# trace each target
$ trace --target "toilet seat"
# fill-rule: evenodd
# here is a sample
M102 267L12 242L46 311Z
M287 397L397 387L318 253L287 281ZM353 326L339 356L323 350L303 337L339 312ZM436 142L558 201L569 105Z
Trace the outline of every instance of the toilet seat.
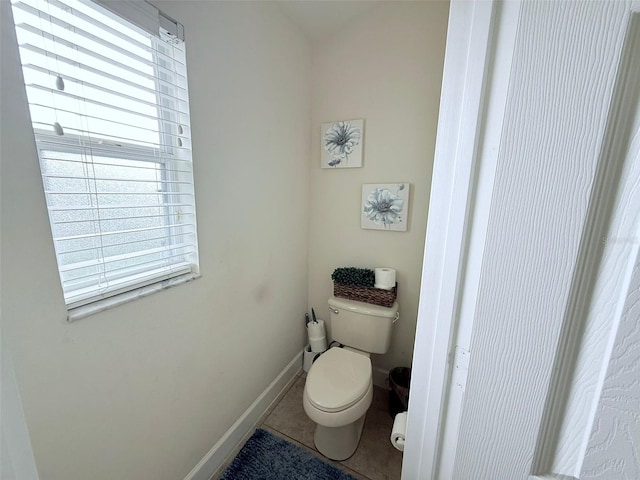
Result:
M346 409L360 401L367 393L370 388L372 377L371 361L369 357L343 348L332 348L317 359L312 366L307 377L305 388L309 402L316 408L325 412L338 412Z

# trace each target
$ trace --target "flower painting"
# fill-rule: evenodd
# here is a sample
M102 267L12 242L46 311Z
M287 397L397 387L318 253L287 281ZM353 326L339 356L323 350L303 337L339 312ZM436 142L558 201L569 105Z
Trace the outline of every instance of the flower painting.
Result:
M409 197L409 183L395 183L393 184L363 184L362 190L361 228L365 229L376 229L394 231L407 231L407 221Z
M360 119L358 120L348 120L322 124L321 129L321 168L353 168L362 166L362 160L363 132L364 120Z

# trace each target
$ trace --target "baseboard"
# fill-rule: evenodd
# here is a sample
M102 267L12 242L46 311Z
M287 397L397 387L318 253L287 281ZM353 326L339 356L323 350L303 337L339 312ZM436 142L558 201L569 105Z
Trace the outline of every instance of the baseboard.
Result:
M372 379L374 385L385 389L389 388L388 382L389 370L378 367L374 367L372 373Z
M297 374L301 370L302 362L302 350L291 361L227 431L222 437L183 480L209 480L222 465L227 457L268 409L284 388Z

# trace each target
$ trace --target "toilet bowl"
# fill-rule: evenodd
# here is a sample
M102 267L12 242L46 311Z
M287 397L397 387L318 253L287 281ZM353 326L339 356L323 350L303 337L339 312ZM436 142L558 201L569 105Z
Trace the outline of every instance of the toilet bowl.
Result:
M312 366L308 374L303 395L303 404L306 414L317 424L314 436L314 442L319 451L328 458L339 461L350 457L355 451L358 445L367 411L372 402L373 394L372 372L371 361L367 353L348 348L335 347L320 356Z
M399 317L397 302L390 307L378 306L346 299L331 297L328 302L333 340L345 346L331 348L319 357L312 365L308 373L303 394L303 404L305 412L316 424L314 443L320 453L331 459L341 461L351 456L357 448L361 435L367 410L371 406L373 395L372 368L370 353L385 354L390 347L392 328Z

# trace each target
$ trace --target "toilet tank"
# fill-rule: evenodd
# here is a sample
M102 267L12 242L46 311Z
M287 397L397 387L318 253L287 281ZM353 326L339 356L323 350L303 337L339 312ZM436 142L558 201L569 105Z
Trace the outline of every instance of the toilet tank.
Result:
M365 352L381 354L386 353L390 347L392 330L393 325L398 317L398 305L396 301L391 307L386 307L334 297L330 297L328 301L331 321L331 335L334 340L342 344Z

